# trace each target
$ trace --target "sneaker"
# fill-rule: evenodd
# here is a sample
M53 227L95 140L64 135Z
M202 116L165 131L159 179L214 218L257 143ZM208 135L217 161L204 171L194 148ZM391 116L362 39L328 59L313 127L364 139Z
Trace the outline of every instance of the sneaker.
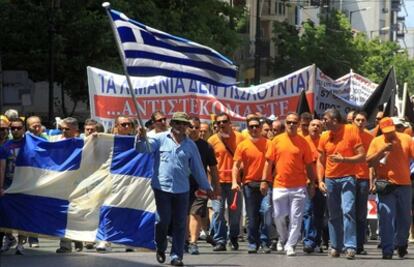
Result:
M156 260L160 263L164 263L166 258L165 252L158 250L156 250Z
M61 247L57 249L56 252L56 253L61 254L67 253L71 253L72 251L71 249L63 247Z
M239 248L238 239L236 238L232 238L230 241L231 245L231 249L234 250L238 250Z
M305 245L303 248L303 251L308 254L312 253L313 251L314 253L314 248L310 246Z
M277 251L281 251L280 252L284 251L284 247L282 243L280 242L278 242L277 245Z
M100 241L97 245L96 247L96 251L99 252L106 252L111 251L111 246L109 242L104 241Z
M4 239L3 245L1 249L2 252L5 252L9 250L9 249L17 244L16 238L12 237L12 238L7 236L7 234Z
M23 245L20 244L16 246L15 256L16 255L24 255L24 249Z
M199 255L199 251L198 247L196 243L190 243L188 246L188 250L191 255Z
M224 244L220 243L218 244L215 246L214 245L213 251L226 251L226 246Z
M399 258L402 259L408 254L407 247L407 245L403 246L398 247L397 252Z
M266 254L270 254L271 252L271 247L265 244L262 244L261 247L263 253Z
M171 260L170 265L175 266L184 266L184 264L181 259L175 258Z
M85 248L89 250L92 249L94 249L95 243L91 242L86 242L85 244Z
M335 249L331 249L330 253L329 253L331 257L338 258L336 257L340 257L340 252Z
M324 251L322 247L318 246L316 246L314 250L315 251L318 253L323 253Z
M200 233L199 238L199 240L206 240L206 239L208 235L203 229Z
M288 247L287 247L286 251L286 255L289 256L296 256L296 253L294 248L290 246Z
M346 258L351 260L354 259L355 259L355 257L356 251L353 249L347 249L346 252Z
M248 244L248 249L247 247L248 254L256 254L257 252L257 248L256 244Z

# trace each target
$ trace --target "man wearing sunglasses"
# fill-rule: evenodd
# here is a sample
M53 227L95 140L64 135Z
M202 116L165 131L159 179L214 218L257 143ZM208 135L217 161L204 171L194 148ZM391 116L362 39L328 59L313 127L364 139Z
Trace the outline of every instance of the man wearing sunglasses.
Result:
M131 118L124 116L120 116L116 118L115 122L115 126L113 130L113 133L117 135L133 135L135 130L134 127L133 120L132 122Z
M165 261L165 252L167 248L167 235L171 224L172 245L170 255L171 265L176 266L183 266L183 257L189 200L189 191L190 187L188 178L191 172L200 189L205 190L208 197L213 198L214 194L208 181L199 152L195 143L186 135L187 129L190 125L189 116L183 112L175 112L172 117L171 122L171 130L163 133L158 134L146 140L146 132L144 128L138 127L138 131L136 139L136 151L143 153L153 153L155 158L153 175L151 183L154 193L157 211L157 218L155 228L156 256L157 261L161 263ZM146 146L149 141L149 148Z
M0 153L0 172L4 173L4 179L0 179L1 197L3 194L3 189L7 189L12 183L15 169L15 165L18 154L20 150L24 143L24 134L25 130L24 125L24 121L19 118L10 119L10 131L13 139L7 141L1 148ZM19 234L15 254L18 255L24 255L24 250L23 244L26 240L26 237ZM3 244L2 251L8 251L15 241L12 235L7 235Z
M273 180L273 192L272 196L273 200L274 215L274 219L279 236L279 241L286 252L286 256L296 256L295 248L301 233L301 228L305 202L307 194L307 184L312 196L314 187L313 187L316 176L312 167L312 163L313 159L310 147L305 138L297 133L299 124L299 116L295 113L289 113L286 118L285 124L286 128L286 132L275 137L272 141L272 146L267 149L266 154L266 161L263 173L263 180L269 180ZM276 165L276 176L272 179L272 173L273 165ZM289 216L290 222L290 226L287 225L286 216ZM262 183L262 186L266 187L267 183ZM310 183L306 184L309 177Z
M146 136L151 137L158 133L164 132L168 130L168 126L167 119L165 115L162 111L155 111L151 116L151 120L153 123L152 125L153 129L146 134L148 135Z
M271 225L271 221L266 223L263 216L266 211L261 212L261 207L266 206L270 208L267 190L262 189L266 187L261 187L261 183L266 183L271 182L271 179L267 180L262 180L263 169L265 162L265 153L271 144L267 137L262 136L262 129L263 125L259 117L250 117L247 120L248 137L237 146L234 157L234 162L232 172L232 191L240 191L240 184L243 184L243 195L245 199L246 209L248 220L248 253L256 253L261 246L264 253L271 253L270 242L268 235L268 229ZM243 165L244 176L240 179L240 172Z
M234 153L238 144L244 139L241 134L233 130L229 115L225 113L217 114L216 120L218 132L209 138L208 142L212 145L218 162L219 178L221 189L221 198L212 201L212 204L214 212L212 222L212 226L214 234L215 248L214 246L213 251L226 251L227 233L227 228L224 213L226 200L229 207L232 203L235 195L235 191L231 190L232 182L232 170ZM233 250L239 250L238 238L240 231L240 218L241 214L242 198L238 196L237 201L237 209L233 210L229 209L228 211L230 240Z

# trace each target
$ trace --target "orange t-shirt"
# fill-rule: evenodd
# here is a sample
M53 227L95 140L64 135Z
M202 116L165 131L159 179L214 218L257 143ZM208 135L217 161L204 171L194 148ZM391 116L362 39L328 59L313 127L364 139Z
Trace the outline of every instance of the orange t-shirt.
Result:
M327 131L322 134L320 140L319 144L318 149L321 153L325 153L326 158L325 169L325 178L337 178L347 176L356 175L357 171L356 164L339 162L339 163L332 162L329 158L330 155L338 153L345 157L350 157L355 155L354 150L363 144L359 135L359 129L353 125L347 124L345 125L341 125L341 128L337 132Z
M357 179L369 179L369 168L367 162L362 162L364 163L360 163L356 164L357 168L358 168L357 173L356 175ZM372 135L369 131L365 130L361 131L359 131L360 137L365 151L368 151L369 146L374 137Z
M265 154L268 149L271 145L270 140L262 137L257 140L258 141L253 142L250 138L243 141L237 146L236 151L234 157L234 161L241 161L243 164L244 177L243 178L243 184L253 181L260 181L262 178L264 165L266 160L265 158Z
M232 183L232 174L233 161L234 153L238 144L244 139L240 133L233 131L228 138L223 138L222 142L216 133L207 140L213 147L218 164L217 167L218 167L219 179L220 183ZM227 150L223 142L225 142L228 148L232 151L233 155Z
M291 188L305 186L307 182L307 178L305 174L305 165L312 163L313 158L311 150L308 143L303 136L297 135L291 137L286 132L275 137L272 141L272 146L270 146L266 153L266 159L274 161L276 165L276 175L274 179L273 186L275 188Z
M388 178L391 182L402 185L411 185L410 174L410 167L409 169L410 158L414 158L414 142L410 136L406 134L396 132L397 138L397 142L393 146L392 151L388 155L386 159L385 165L380 163L376 167L376 171L379 178ZM379 151L386 143L385 139L386 138L382 135L373 139L369 147L367 155L371 155Z
M306 135L305 139L308 143L311 150L312 156L312 167L316 176L317 172L317 170L316 163L319 156L319 153L317 149L319 143L320 137L315 138L317 139L312 139L310 135ZM315 181L315 184L318 185L318 181Z

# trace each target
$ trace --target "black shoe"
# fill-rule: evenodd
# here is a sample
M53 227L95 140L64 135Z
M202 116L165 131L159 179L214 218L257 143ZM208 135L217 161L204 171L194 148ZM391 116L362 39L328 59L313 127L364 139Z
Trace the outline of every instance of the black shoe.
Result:
M382 259L389 260L391 260L393 256L392 254L383 254L382 257Z
M166 257L165 252L164 252L157 250L156 253L156 260L160 263L164 263L166 259Z
M56 252L56 253L60 254L67 253L71 253L72 251L72 250L67 248L61 247L57 249Z
M206 242L212 245L213 247L216 246L216 243L211 235L207 235L206 238Z
M272 240L271 245L271 250L276 251L277 251L277 240Z
M134 249L132 248L127 248L126 247L125 252L134 252Z
M175 259L177 258L173 259L170 263L170 265L175 266L184 266L184 264L181 259Z
M77 241L73 242L75 243L75 251L80 252L83 250L83 242Z
M226 251L226 246L224 244L220 243L218 243L215 247L214 245L213 251Z
M397 252L400 259L403 259L408 253L407 249L407 245L403 246L398 247L398 248Z
M303 250L304 252L309 254L314 252L314 248L310 246L306 246L306 244L303 248Z
M238 250L239 248L238 239L236 238L232 238L230 241L231 245L231 249L234 250Z
M368 255L367 251L366 251L362 248L358 249L357 248L356 254L359 255Z

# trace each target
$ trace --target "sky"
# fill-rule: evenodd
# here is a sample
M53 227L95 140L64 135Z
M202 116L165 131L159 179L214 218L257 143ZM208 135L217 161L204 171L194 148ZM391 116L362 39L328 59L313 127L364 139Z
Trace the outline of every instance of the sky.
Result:
M414 28L414 0L405 0L405 4L408 15L406 18L405 23L408 28Z

